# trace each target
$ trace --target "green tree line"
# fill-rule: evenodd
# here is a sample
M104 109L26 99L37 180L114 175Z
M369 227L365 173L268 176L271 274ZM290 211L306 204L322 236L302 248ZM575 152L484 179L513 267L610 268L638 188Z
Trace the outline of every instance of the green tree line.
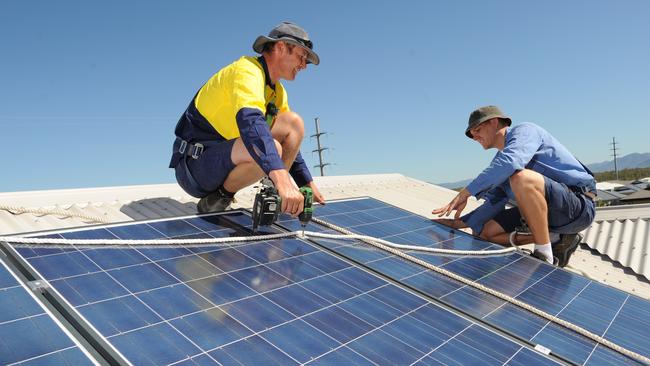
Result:
M634 180L643 178L650 177L650 168L631 168L629 169L619 170L619 180ZM600 182L605 181L616 180L616 175L615 171L604 172L594 173L596 181Z

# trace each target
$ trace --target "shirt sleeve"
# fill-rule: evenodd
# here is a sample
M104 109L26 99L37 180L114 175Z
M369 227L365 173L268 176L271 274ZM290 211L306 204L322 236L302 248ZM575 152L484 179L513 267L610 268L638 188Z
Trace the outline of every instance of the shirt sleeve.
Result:
M299 187L305 186L313 180L309 170L303 158L302 157L299 151L296 157L289 171L289 172L298 186Z
M542 137L539 130L528 124L521 124L511 129L507 135L504 149L496 154L489 166L480 173L466 188L474 196L481 192L501 184L507 180L514 173L525 168L542 144Z
M489 190L483 197L485 201L483 204L468 214L461 216L461 220L472 229L475 235L479 235L481 232L485 223L491 219L498 213L502 211L508 201L508 198L503 188L500 186Z
M276 148L275 143L265 119L261 111L253 108L241 108L236 116L236 119L242 141L248 152L255 161L267 175L273 170L284 169L284 164Z

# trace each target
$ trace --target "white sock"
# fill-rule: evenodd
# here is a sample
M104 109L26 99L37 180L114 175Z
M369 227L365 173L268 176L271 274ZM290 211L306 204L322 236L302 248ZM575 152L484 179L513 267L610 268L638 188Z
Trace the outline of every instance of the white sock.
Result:
M553 255L552 250L551 243L546 243L548 244L536 244L534 245L534 249L535 251L539 251L545 255L547 260L550 264L553 264Z

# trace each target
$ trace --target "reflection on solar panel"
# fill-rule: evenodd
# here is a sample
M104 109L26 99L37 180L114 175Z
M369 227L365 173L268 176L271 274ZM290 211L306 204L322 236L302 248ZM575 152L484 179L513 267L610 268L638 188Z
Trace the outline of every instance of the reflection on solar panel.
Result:
M0 365L48 364L57 365L92 365L93 363L55 321L18 282L7 269L5 264L0 256Z
M270 365L313 364L363 365L430 364L554 364L556 359L586 365L635 363L621 355L497 299L361 243L321 240L311 242L295 239L282 239L233 247L129 249L41 249L17 248L17 252L105 338L133 364L155 365L166 364L193 365L218 364ZM414 253L418 257L516 297L573 322L644 355L648 355L650 339L643 330L649 321L650 309L647 302L518 254L485 258L445 257ZM360 233L402 243L421 244L456 249L486 249L490 244L441 227L421 217L369 198L331 203L316 210L317 217ZM103 227L58 234L65 238L110 238L133 239L218 237L250 235L251 218L245 211L225 214ZM543 344L556 355L550 358L533 350L534 344ZM285 218L279 223L290 230L299 229L298 221ZM311 223L307 230L322 231L329 230ZM268 231L277 232L282 229L273 227Z

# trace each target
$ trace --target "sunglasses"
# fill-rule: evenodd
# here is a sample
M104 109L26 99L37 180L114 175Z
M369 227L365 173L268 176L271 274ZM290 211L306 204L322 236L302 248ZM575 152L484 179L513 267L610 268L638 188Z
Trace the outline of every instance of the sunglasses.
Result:
M296 41L302 45L308 48L308 49L312 49L313 48L313 44L311 41L302 39L292 35L286 34L280 34L276 37L279 38L288 38L292 39Z

